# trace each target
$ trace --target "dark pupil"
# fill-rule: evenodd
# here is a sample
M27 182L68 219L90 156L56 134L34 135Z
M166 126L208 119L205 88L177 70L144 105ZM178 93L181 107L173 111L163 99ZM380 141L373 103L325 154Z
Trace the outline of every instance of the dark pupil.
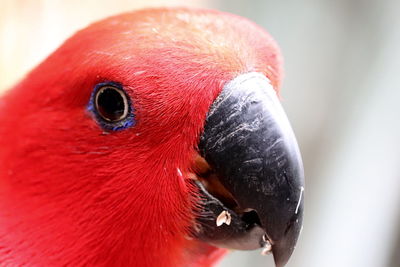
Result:
M120 120L124 113L125 108L124 104L124 100L123 97L120 92L112 88L108 88L106 89L101 91L97 99L97 108L99 113L102 117L111 121L113 121Z

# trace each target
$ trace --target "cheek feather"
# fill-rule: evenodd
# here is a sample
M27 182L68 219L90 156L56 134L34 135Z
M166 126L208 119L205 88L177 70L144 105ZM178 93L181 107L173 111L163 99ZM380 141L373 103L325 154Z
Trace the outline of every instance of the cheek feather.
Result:
M188 187L187 189L186 179L188 178L184 178L184 177L181 170L179 169L181 168L177 168L177 172L179 185L182 192L187 193L188 193Z

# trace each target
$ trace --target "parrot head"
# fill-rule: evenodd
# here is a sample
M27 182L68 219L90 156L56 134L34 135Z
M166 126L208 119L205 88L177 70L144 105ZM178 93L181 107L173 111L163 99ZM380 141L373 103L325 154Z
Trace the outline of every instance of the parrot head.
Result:
M264 30L244 18L216 11L184 9L148 9L112 17L91 25L75 34L0 100L0 262L17 265L50 266L209 266L228 248L244 250L262 249L264 253L272 252L277 266L285 265L293 251L302 225L304 180L301 159L295 138L278 99L282 73L282 60L277 45Z

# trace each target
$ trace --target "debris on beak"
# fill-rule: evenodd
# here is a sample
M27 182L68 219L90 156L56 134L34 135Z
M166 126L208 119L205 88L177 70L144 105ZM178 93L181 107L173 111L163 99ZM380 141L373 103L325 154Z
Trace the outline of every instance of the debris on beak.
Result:
M218 216L216 220L216 224L218 227L225 223L226 225L230 225L231 221L231 215L227 210L226 212L225 210L221 212L219 216Z
M261 255L264 256L270 254L272 251L272 246L266 235L263 235L262 242L263 240Z

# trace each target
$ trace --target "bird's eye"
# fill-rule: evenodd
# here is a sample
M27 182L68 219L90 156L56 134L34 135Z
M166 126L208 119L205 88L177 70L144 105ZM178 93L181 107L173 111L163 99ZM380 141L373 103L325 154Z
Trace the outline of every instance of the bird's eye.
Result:
M99 115L105 120L110 122L114 122L122 120L128 115L128 104L127 97L123 91L116 87L112 86L102 86L97 92L94 99L95 103L95 108Z
M132 113L132 109L130 104L130 100L128 96L123 89L123 87L119 84L111 82L106 83L101 83L96 86L92 95L89 105L89 110L94 114L96 119L102 127L108 130L121 130L134 125L134 118Z

